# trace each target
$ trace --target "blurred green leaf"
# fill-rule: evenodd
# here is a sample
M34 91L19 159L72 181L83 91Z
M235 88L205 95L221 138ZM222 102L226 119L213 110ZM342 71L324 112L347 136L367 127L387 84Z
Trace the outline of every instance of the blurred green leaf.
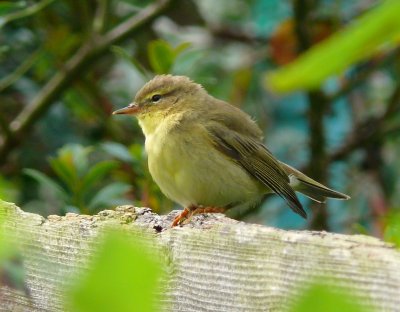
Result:
M58 150L56 157L50 159L50 164L52 168L67 186L70 190L74 190L81 185L80 184L81 179L86 173L89 170L88 155L92 151L92 147L84 147L80 145L76 144L69 144Z
M91 122L95 117L98 113L97 108L90 104L91 99L85 91L87 91L76 87L68 89L63 96L63 101L65 106L69 109L71 113L83 123Z
M131 157L133 166L136 168L137 173L143 174L143 171L148 173L147 166L147 155L144 148L141 144L132 144L129 146L129 150Z
M393 213L386 218L386 225L384 233L384 240L391 243L395 244L399 249L400 247L400 213Z
M63 207L68 211L74 211L78 209L81 213L86 213L95 212L95 210L128 203L128 200L123 196L128 192L131 187L129 184L117 183L112 183L100 189L106 182L105 177L118 167L118 162L114 160L99 161L89 165L89 154L93 152L93 148L75 144L73 145L66 145L59 150L56 157L50 159L50 164L59 179L63 182L62 186L43 174L34 170L27 169L26 173L36 179L44 189L53 191L54 197L63 201ZM129 154L129 158L131 159L130 153L127 149L125 152ZM119 146L119 153L123 149Z
M132 163L132 157L127 147L122 144L118 143L110 142L106 142L101 144L101 148L109 154L117 159L128 163Z
M88 173L85 175L82 181L80 188L80 193L84 194L91 190L91 189L96 183L97 182L104 178L110 171L118 166L118 164L114 161L108 160L103 161L99 162L89 169Z
M109 173L110 171L118 166L117 162L113 161L103 161L97 163L92 167L90 168L88 172L84 177L81 183L80 187L80 191L83 195L84 194L91 190L96 183L103 179L105 175Z
M57 175L65 184L70 190L74 190L74 189L77 185L77 181L79 180L77 175L76 170L72 161L72 156L70 162L65 161L65 157L63 162L60 159L56 158L50 159L49 163L51 167Z
M88 208L92 211L99 208L108 207L119 204L126 203L126 199L121 202L121 200L124 196L124 194L128 192L130 188L130 185L123 183L113 183L106 186L97 192L88 204Z
M65 148L66 155L67 153L68 157L71 152L73 159L73 163L74 165L77 169L78 176L81 177L86 173L89 168L89 157L88 159L89 154L93 151L93 147L91 146L83 146L79 144L69 144L62 148L61 150L62 152Z
M0 16L3 15L7 14L17 9L19 9L23 8L26 4L26 2L24 1L3 1L1 2L0 3Z
M369 235L368 229L363 225L359 223L354 223L351 228L352 229L352 233L356 234Z
M123 48L119 46L114 46L116 45L110 47L111 51L117 56L129 62L131 62L132 58L132 56Z
M30 294L28 287L27 289L26 280L26 274L25 269L23 265L22 257L16 246L15 242L11 243L4 235L0 235L0 286L7 285L7 286L24 292L28 297ZM0 209L8 209L3 206L6 206L10 204L0 200ZM3 232L3 223L6 220L1 217L0 220L0 231Z
M190 47L191 43L187 42L183 42L176 47L175 48L167 42L163 40L154 40L149 43L148 48L148 55L150 64L154 72L158 74L166 74L170 73L173 67L177 57L184 51Z
M182 53L182 52L186 50L190 47L191 47L192 44L189 42L184 42L180 44L174 49L174 51L175 57Z
M11 202L16 202L18 195L19 192L17 186L15 185L11 182L7 180L2 176L0 174L0 199Z
M341 72L350 65L367 57L376 52L378 48L385 44L391 43L399 37L400 33L400 1L394 0L387 0L380 5L368 12L340 31L321 43L313 47L299 57L292 63L278 70L267 75L266 84L273 90L279 92L287 92L302 88L309 89L317 88L328 77Z
M296 299L294 304L288 312L308 312L312 311L335 312L366 312L371 310L366 308L359 303L355 296L352 296L350 291L336 287L332 287L321 283L315 283Z
M151 253L149 249L143 242L143 238L139 241L133 241L131 236L127 237L127 233L119 232L108 232L92 264L88 266L90 268L88 273L78 282L70 292L70 296L66 310L80 312L137 311L146 312L155 311L159 311L156 306L155 299L159 290L158 286L161 279L163 271L161 265Z
M152 68L155 73L160 74L165 74L169 73L172 67L175 57L174 51L170 44L163 40L157 40L149 42L148 51L149 61Z
M36 170L32 169L24 169L23 172L34 179L45 188L46 188L48 192L53 192L57 198L61 198L63 201L67 202L67 201L69 197L67 193L54 181L42 173Z
M15 252L15 248L16 246L12 244L6 239L4 235L0 235L0 265L2 264L4 259L11 257ZM0 199L0 209L6 211L7 211L8 207L6 207L13 204L4 201ZM0 230L4 232L4 224L6 216L4 215L0 215Z

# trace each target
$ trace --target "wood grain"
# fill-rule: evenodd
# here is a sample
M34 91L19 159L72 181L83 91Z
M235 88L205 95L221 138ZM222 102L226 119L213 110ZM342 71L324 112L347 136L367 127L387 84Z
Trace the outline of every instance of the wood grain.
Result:
M16 243L22 254L27 274L27 286L31 293L31 300L21 292L4 286L0 288L0 311L63 311L63 290L70 282L72 276L86 269L96 246L96 237L101 235L102 230L110 226L123 227L135 236L147 233L156 238L155 253L165 260L168 278L164 283L165 294L163 303L167 311L285 311L292 303L295 296L316 278L324 277L324 281L329 285L340 285L351 289L364 305L378 311L400 311L400 252L389 245L375 238L359 235L342 235L323 232L289 231L238 222L221 215L200 215L193 218L192 222L182 227L168 228L177 211L165 216L158 216L149 209L122 205L115 210L105 210L94 216L70 214L64 217L50 216L46 219L37 215L23 212L13 204L0 202L0 219L4 219L0 234Z

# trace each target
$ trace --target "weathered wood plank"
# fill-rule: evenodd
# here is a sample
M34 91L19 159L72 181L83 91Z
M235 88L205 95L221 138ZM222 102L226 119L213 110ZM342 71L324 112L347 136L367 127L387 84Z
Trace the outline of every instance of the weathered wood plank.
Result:
M204 215L195 217L190 224L172 229L168 228L176 212L163 216L156 215L146 208L120 207L115 211L104 211L95 216L83 216L70 214L65 217L51 216L45 219L37 215L24 212L12 204L0 202L0 218L6 218L2 231L4 235L20 243L27 274L27 283L32 295L32 301L19 292L5 287L0 289L1 311L62 311L63 288L71 275L86 268L95 246L94 238L106 227L112 225L125 228L136 236L146 231L154 236L160 248L155 248L155 252L163 253L160 257L167 257L170 275L166 287L165 304L173 311L282 311L290 305L295 294L314 278L328 275L333 279L325 281L351 288L364 304L380 311L400 311L400 252L391 246L371 237L359 235L343 235L321 232L297 231L287 231L233 221L221 215Z

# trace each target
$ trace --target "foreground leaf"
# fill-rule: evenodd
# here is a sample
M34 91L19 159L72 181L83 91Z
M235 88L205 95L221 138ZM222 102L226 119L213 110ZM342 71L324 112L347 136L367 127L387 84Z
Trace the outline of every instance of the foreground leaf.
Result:
M400 213L396 212L398 213L393 213L386 218L386 225L384 233L384 237L385 241L395 244L397 248L400 248Z
M159 311L156 307L155 300L157 292L160 290L159 285L162 275L162 269L161 265L149 251L148 247L141 241L132 241L130 236L125 233L119 232L110 232L107 235L92 263L89 267L90 271L80 280L77 283L70 293L69 303L72 307L66 310L79 312L138 311L144 312Z
M347 290L337 287L331 287L318 282L314 284L295 300L295 302L289 312L308 312L313 311L336 312L338 311L343 312L370 312L371 310L361 305L351 293Z

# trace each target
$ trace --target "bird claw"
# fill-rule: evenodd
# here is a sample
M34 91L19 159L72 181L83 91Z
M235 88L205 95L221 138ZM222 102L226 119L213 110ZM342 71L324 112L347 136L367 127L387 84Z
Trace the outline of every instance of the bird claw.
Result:
M183 222L188 223L194 215L208 213L221 213L225 212L226 209L222 207L212 207L194 206L190 206L185 208L184 209L178 216L176 216L172 223L171 227L175 227L176 226L185 223Z
M190 211L189 208L184 208L184 209L179 215L175 217L172 223L171 227L174 227L180 224L185 220L187 219L187 215L188 215Z

